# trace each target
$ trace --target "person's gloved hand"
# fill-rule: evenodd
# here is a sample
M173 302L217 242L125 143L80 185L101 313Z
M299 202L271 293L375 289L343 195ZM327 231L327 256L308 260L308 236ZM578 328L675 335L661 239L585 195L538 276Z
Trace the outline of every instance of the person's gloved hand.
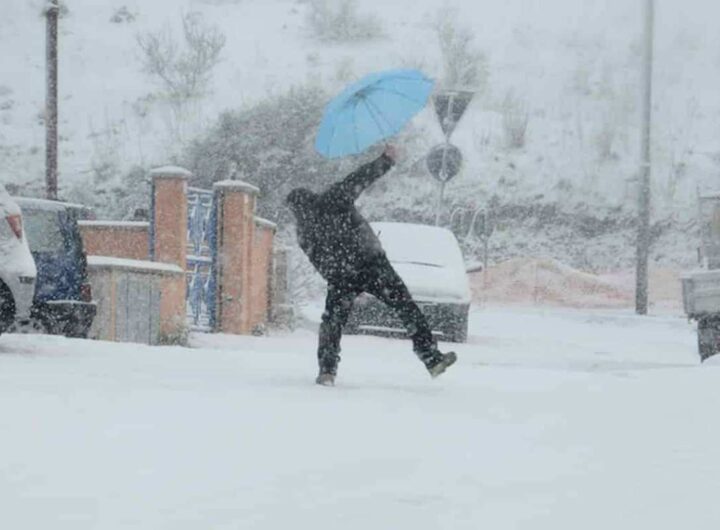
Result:
M391 159L394 163L398 162L399 155L399 151L396 146L391 144L387 144L383 152L383 156L384 155Z

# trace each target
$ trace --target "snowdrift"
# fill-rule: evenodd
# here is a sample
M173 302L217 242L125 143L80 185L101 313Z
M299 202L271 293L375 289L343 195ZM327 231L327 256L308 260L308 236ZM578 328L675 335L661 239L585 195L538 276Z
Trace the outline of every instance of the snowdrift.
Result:
M545 305L584 308L634 308L634 271L621 271L598 275L578 270L552 259L524 258L514 258L489 267L486 273L481 271L470 273L469 277L474 301L480 303ZM650 267L650 301L654 308L676 312L681 310L679 270Z

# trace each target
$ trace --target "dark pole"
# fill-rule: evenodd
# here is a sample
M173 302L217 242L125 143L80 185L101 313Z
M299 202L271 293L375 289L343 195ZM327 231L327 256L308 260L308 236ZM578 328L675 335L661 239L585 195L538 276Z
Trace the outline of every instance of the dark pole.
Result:
M641 166L639 188L639 207L637 249L636 286L636 313L642 315L648 314L648 262L650 242L650 220L651 188L650 184L651 170L651 134L652 100L653 44L654 9L654 0L646 0L644 52L643 87L641 149Z
M58 0L49 0L46 15L47 20L46 29L46 158L46 195L48 199L57 200L58 184L57 180L58 172L58 84L57 63L58 55L57 42L58 34L57 30L59 9Z

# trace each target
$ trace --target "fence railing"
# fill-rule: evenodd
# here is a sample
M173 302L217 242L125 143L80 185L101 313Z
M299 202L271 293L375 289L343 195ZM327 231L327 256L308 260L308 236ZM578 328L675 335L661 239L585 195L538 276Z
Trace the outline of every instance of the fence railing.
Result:
M214 310L215 306L215 270L214 266L216 250L215 240L216 220L213 195L213 191L190 187L187 192L188 206L187 298L187 317L190 328L197 331L211 331L215 326Z

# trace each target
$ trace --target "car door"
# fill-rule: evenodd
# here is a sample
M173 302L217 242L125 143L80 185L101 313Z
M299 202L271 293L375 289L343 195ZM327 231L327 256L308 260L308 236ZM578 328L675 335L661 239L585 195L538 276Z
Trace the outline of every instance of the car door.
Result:
M27 229L31 252L35 260L38 272L36 294L35 299L37 304L55 300L77 300L79 295L79 287L83 280L79 264L79 247L73 236L72 221L72 216L63 210L57 210L33 208L27 208L25 216Z

